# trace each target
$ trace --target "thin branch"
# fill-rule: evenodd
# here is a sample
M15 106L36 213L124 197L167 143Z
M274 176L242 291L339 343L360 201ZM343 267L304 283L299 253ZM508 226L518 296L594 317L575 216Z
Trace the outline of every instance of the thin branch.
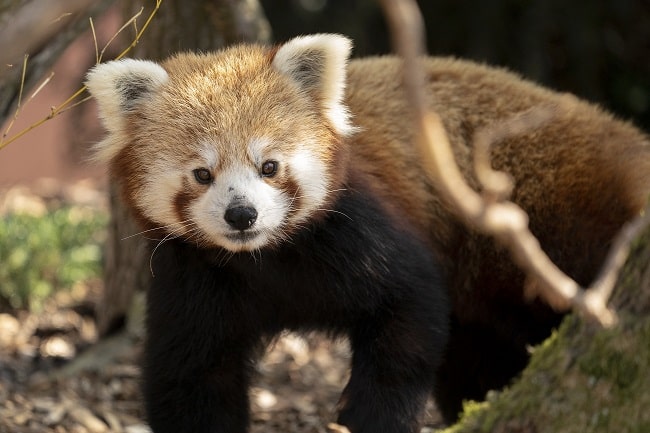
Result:
M138 12L133 16L125 23L118 30L110 39L102 49L98 59L97 63L100 63L106 50L120 33L130 25L133 23L134 26L137 26L137 19L140 17L144 10L144 7L142 7L139 12ZM120 59L130 51L135 45L139 39L141 33L136 32L136 36L134 40L135 44L132 43L129 47L116 57L116 59ZM153 12L157 11L157 6L156 8Z
M350 433L349 429L345 426L334 423L329 423L327 426L328 430L334 433Z
M24 90L26 72L29 55L25 53L23 60L21 77L18 98L16 109L13 117L2 136L2 140L8 135L19 115L21 111L22 107L22 98ZM2 141L0 139L0 144Z
M29 54L25 54L24 57L22 72L21 81L18 100L18 105L19 109L20 109L22 101L22 97L24 89L25 77L26 72L27 68L27 61L28 63Z
M84 98L69 105L58 112L57 111L57 115L63 114L64 113L75 108L92 99L92 96L89 95Z
M621 269L627 260L633 242L650 224L650 205L638 217L624 225L622 229L614 240L603 266L600 272L585 295L584 303L593 303L598 304L599 300L607 301L611 296ZM604 305L599 306L597 305L593 308L603 308Z
M57 106L52 107L50 113L45 117L34 123L12 136L7 138L10 129L13 124L13 120L0 139L0 150L20 138L47 121L84 102L91 98L85 98L72 104L87 88L83 86L63 102ZM156 14L160 7L163 0L155 0L155 5L141 29L135 35L132 41L115 59L119 59L127 55L137 44ZM142 14L142 9L123 25L109 41L98 56L98 60L100 60L106 49L115 38L122 31L132 23L136 23L137 18ZM15 112L14 120L19 115L20 107ZM94 28L91 19L91 26L94 35ZM22 93L22 82L21 84L21 95ZM24 68L23 75L26 73ZM43 84L47 84L48 80Z
M162 0L156 0L156 4L150 15L148 17L140 31L136 33L136 35L131 44L121 53L115 59L120 59L130 52L138 43L142 35L147 28L160 7ZM137 15L141 14L141 10ZM133 21L135 26L137 23Z
M535 129L552 119L562 107L562 102L556 107L543 106L521 114L490 128L477 132L474 144L475 154L475 172L485 191L482 196L467 184L455 160L453 152L440 117L427 108L425 97L425 81L418 57L424 54L423 35L423 20L415 0L380 0L388 18L396 49L404 57L404 80L407 96L415 112L419 136L417 142L419 153L435 177L440 192L448 202L455 206L458 215L478 230L493 236L509 249L515 262L537 282L534 289L554 308L560 310L572 309L606 326L616 323L616 313L606 306L620 270L628 255L631 242L640 232L650 224L650 208L645 211L642 216L627 224L615 240L601 271L590 288L586 290L565 274L549 259L528 227L528 216L520 207L508 200L514 187L512 181L506 173L496 171L491 168L490 149L495 142Z
M52 23L55 23L60 21L64 19L65 18L69 17L73 14L70 12L65 12L52 21Z
M534 130L552 120L556 112L555 107L547 106L541 106L512 117L489 127L477 131L474 141L474 170L478 180L485 190L483 196L488 202L495 201L501 201L510 197L515 184L509 174L491 169L491 151L493 144L510 137Z
M50 71L50 75L34 90L29 98L28 102L34 99L40 92L51 80L54 77L55 73Z
M97 0L50 0L46 2L34 0L15 2L18 7L14 7L12 18L0 28L0 38L3 42L3 48L0 52L0 65L14 62L26 53L34 56L38 49L47 44L69 24L75 15L82 14L91 7Z
M100 62L97 37L92 17L89 17L89 22L92 34L94 44L96 64Z

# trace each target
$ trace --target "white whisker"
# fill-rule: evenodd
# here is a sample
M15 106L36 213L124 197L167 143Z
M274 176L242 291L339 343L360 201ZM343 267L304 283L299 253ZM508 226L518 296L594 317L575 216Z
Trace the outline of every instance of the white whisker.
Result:
M175 239L181 236L182 233L180 233L193 225L196 226L196 223L190 219L177 223L171 224L164 227L169 227L173 225L183 224L175 230L170 231L162 240L160 240L154 248L151 254L149 264L152 277L156 277L153 270L153 259L155 254L157 250L162 244L171 239ZM190 233L199 231L198 227L194 227L190 232ZM186 224L189 220L190 224Z
M170 233L164 237L156 246L153 250L150 257L150 263L149 261L151 275L155 278L155 275L153 269L153 258L158 248L167 240L173 237L173 233Z
M234 258L235 253L231 251L223 249L222 251L224 252L224 257L223 257L219 260L218 265L220 267L227 265L227 264L233 256Z
M258 264L261 265L262 257L262 252L259 247L254 249L249 252L249 253L256 265ZM259 256L259 260L258 262L258 258Z
M150 232L158 230L163 230L169 228L173 226L186 224L188 222L194 222L190 219L166 225L153 228L136 233L125 237L120 239L122 241L141 235Z
M351 221L354 221L353 218L352 218L343 212L331 209L320 208L316 210L322 211L334 213L339 214L347 218Z

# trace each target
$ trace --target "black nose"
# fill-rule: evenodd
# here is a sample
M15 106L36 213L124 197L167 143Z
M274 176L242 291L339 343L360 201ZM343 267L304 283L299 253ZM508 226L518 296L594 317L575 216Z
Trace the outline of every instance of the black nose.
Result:
M229 225L233 228L239 230L244 230L248 229L253 226L256 220L257 216L257 212L255 208L242 206L236 206L227 209L224 215L224 218Z

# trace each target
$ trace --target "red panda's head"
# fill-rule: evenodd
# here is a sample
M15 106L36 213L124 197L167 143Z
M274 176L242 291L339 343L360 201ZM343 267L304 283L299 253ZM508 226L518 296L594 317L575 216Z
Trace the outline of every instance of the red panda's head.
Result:
M232 251L253 250L278 243L307 221L322 213L344 180L347 151L344 138L355 131L343 102L347 61L351 47L350 40L338 35L316 35L296 38L274 49L244 45L209 54L179 54L160 64L139 60L120 60L97 65L88 74L87 87L98 102L100 116L109 134L97 146L97 159L110 163L111 174L120 184L127 203L148 229L160 229L170 236L179 236Z

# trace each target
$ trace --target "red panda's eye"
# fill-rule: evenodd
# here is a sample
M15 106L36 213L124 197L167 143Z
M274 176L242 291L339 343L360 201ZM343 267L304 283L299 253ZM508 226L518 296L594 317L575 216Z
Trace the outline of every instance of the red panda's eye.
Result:
M205 168L200 168L193 170L194 176L197 182L201 184L208 184L212 182L212 176L209 170Z
M267 177L271 177L275 175L277 171L278 167L278 161L268 160L263 163L261 169L261 175Z

